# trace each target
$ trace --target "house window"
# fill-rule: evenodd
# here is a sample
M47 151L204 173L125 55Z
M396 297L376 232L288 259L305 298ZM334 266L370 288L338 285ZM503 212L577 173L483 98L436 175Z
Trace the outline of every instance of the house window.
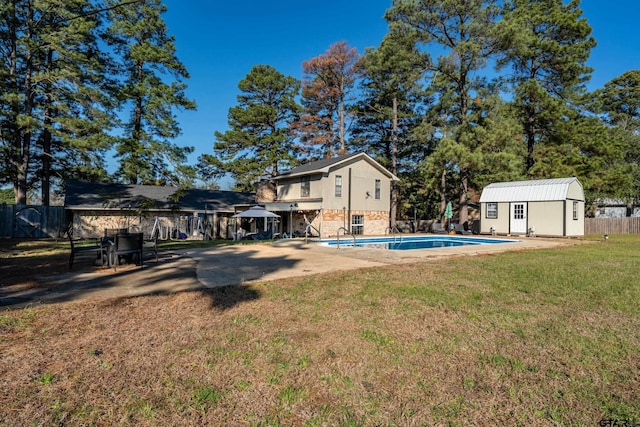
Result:
M378 179L376 179L375 182L375 199L380 199L381 197L381 181Z
M342 197L342 176L340 175L336 175L335 178L335 197Z
M308 176L304 176L301 178L300 197L310 197L310 177Z
M498 217L498 204L496 203L487 203L486 206L486 218L489 219L497 219Z
M364 215L352 215L351 228L351 233L354 235L362 235L363 233L364 221Z
M578 220L578 203L579 202L575 201L573 203L573 220Z

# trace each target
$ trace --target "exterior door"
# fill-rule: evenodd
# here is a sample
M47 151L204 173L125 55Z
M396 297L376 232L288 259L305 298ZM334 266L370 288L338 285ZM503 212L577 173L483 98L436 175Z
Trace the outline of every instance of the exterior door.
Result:
M520 202L518 203L510 203L510 232L513 234L527 234L527 204Z

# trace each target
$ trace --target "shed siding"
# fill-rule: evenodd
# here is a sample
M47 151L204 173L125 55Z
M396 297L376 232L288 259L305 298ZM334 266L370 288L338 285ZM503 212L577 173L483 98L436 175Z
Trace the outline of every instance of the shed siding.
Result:
M584 236L584 201L577 201L578 215L578 219L576 220L573 219L573 200L567 200L565 213L566 213L565 219L566 225L565 234L567 236Z
M566 198L568 199L582 201L584 202L584 192L582 187L578 181L576 181L578 180L574 181L570 184L568 189Z
M486 219L486 210L487 208L486 203L481 203L481 217L480 222L481 226L480 233L490 233L493 226L497 233L504 234L509 233L510 203L502 203L498 203L498 214L496 219Z
M564 229L563 222L565 201L549 201L547 202L530 202L528 205L528 227L535 227L536 234L542 236L564 236Z

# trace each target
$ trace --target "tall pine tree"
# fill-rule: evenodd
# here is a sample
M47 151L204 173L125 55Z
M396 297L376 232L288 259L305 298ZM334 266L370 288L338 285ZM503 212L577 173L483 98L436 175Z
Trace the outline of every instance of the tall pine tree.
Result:
M203 176L207 177L228 173L235 181L236 189L243 191L255 191L255 185L259 178L276 176L284 165L289 167L295 164L296 154L293 137L290 130L290 124L297 118L300 108L295 99L300 89L300 83L293 77L285 76L269 65L256 65L238 85L241 93L238 97L238 105L229 109L228 120L230 129L224 133L220 132L215 133L214 155L203 155L200 159L201 169L205 172Z
M513 88L516 110L523 127L527 147L526 168L530 176L535 176L533 166L537 160L546 161L540 154L536 157L536 145L548 143L564 143L557 138L562 121L575 116L576 104L584 93L584 84L589 79L591 70L585 64L596 41L590 36L591 28L585 19L581 17L582 12L579 8L579 0L573 0L566 4L564 0L511 0L505 6L504 15L497 32L501 45L502 56L497 64L501 67L509 66L511 71L509 80ZM554 150L545 149L547 156Z
M415 193L414 165L424 160L430 147L415 140L413 131L419 123L419 110L426 99L421 81L429 60L427 55L418 51L416 47L416 33L411 30L407 31L397 30L389 33L377 49L369 49L363 59L364 74L361 100L357 104L357 118L352 133L354 139L352 145L357 148L369 153L394 174L402 177L401 183L392 182L391 192L390 227L395 227L400 205L402 213L406 213L410 204L415 210L415 200L409 200L409 195Z
M312 157L333 157L335 153L342 154L347 153L347 140L350 112L350 105L353 100L351 95L361 74L361 67L359 61L360 56L355 48L349 47L344 40L331 45L326 52L303 63L304 76L302 87L302 103L305 111L293 126L304 146L304 150Z
M115 53L118 67L114 70L120 79L117 83L116 98L120 101L122 109L128 111L129 117L125 121L116 148L120 164L117 175L127 183L136 184L182 184L178 166L183 165L193 148L178 146L170 141L179 135L181 131L173 113L175 109L195 109L195 103L186 97L184 80L189 77L188 71L177 57L174 39L168 32L161 15L167 10L161 0L148 0L125 8L117 8L110 11L110 24L104 37Z
M0 76L2 89L0 113L0 155L3 161L0 176L2 183L13 183L16 202L26 204L28 191L40 185L42 204L49 204L51 177L67 178L74 174L83 175L83 171L104 176L101 157L106 141L105 132L108 128L105 112L105 100L100 91L103 73L95 35L99 10L87 0L37 0L33 1L0 1L0 53L4 59ZM88 161L83 169L78 167L82 159Z
M435 85L437 102L443 110L446 131L441 134L441 143L447 145L446 151L449 158L446 166L457 175L458 186L457 191L460 224L467 221L469 184L473 168L477 165L477 158L474 154L474 147L477 143L471 117L473 110L472 102L476 93L484 87L485 82L477 76L495 52L495 42L493 36L493 28L499 12L496 0L395 0L387 13L387 18L392 24L407 26L418 33L419 42L443 52L430 70L430 78L438 83Z

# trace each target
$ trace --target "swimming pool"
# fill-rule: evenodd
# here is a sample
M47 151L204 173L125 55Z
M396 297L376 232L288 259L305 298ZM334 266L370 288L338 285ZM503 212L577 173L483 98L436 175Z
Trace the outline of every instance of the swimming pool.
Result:
M519 240L475 237L465 237L448 235L444 236L436 236L432 235L424 236L402 236L398 235L394 236L371 238L356 238L356 246L371 249L396 250L404 250L427 249L441 248L474 245L498 244L519 242ZM349 236L340 237L340 247L354 247L353 238ZM319 241L321 245L330 246L338 246L338 239L327 239Z

